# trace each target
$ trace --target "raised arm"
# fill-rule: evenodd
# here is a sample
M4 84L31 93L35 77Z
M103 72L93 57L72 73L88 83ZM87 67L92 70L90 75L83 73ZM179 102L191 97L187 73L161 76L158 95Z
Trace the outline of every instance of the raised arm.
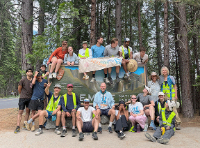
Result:
M35 71L35 74L33 79L32 82L33 86L35 84L37 76L39 72L37 71Z

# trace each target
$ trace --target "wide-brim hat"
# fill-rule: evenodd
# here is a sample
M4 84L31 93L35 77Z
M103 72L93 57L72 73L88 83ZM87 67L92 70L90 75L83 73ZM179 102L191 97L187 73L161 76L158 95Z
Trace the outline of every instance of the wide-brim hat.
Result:
M132 59L130 59L128 65L127 63L127 67L128 71L133 72L135 72L137 70L138 66L138 64L136 60Z
M150 76L149 74L149 78L151 81L151 77L155 75L157 76L157 80L161 78L159 76L156 72L152 72Z

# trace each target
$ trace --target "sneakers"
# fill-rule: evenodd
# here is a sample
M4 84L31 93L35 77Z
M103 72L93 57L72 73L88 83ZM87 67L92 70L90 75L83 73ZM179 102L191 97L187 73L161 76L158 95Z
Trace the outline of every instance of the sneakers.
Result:
M126 135L122 132L120 133L118 133L118 139L119 137L122 141L123 137L124 139Z
M57 73L54 72L52 75L53 78L56 78L57 74Z
M28 131L30 131L30 127L27 121L24 121L25 127Z
M113 85L113 81L111 77L108 77L108 79L111 85L112 83Z
M98 131L101 135L102 133L102 127L98 127Z
M40 127L37 132L36 131L35 135L38 136L43 133L43 131Z
M145 137L149 139L150 141L155 142L156 142L156 139L149 134L150 133L145 133Z
M62 131L61 136L61 137L65 137L67 132L66 128L65 130Z
M31 130L33 133L35 130L35 125L32 125Z
M154 130L156 130L156 127L154 123L155 122L151 122L149 127L150 127Z
M145 124L144 130L142 131L146 132L148 128L148 124Z
M110 128L109 126L108 129L109 133L113 133L112 130L111 126Z
M96 81L96 80L93 76L90 82L91 82L91 83Z
M120 82L120 78L118 77L116 77L116 81L117 83Z
M76 130L74 129L72 129L72 137L75 137L76 135Z
M157 140L158 143L163 144L167 144L169 141L169 139L165 138L161 138Z
M59 129L57 127L54 132L58 135L62 134L61 133Z
M17 126L14 132L16 134L20 132L20 128L21 127Z
M97 133L98 132L93 132L92 134L92 138L95 140L98 140Z
M52 79L53 77L52 73L49 73L49 79Z
M176 130L181 130L181 127L179 123L176 128Z
M81 133L79 133L79 141L82 141L84 139L84 135L81 131Z
M88 80L89 78L89 76L88 75L84 75L83 78L83 80Z
M107 79L109 78L104 78L104 82L106 83L110 83L111 82Z

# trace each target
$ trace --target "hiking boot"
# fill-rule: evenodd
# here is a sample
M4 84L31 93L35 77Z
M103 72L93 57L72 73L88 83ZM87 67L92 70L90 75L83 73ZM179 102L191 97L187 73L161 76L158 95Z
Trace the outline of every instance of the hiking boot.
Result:
M101 135L102 133L102 127L98 127L98 131Z
M82 141L84 139L84 135L81 131L81 133L79 133L79 141Z
M49 79L52 79L53 77L52 73L49 73Z
M155 122L151 122L149 127L150 127L154 130L156 130L156 127L154 123Z
M113 128L109 127L108 128L109 133L113 133L112 129Z
M30 131L30 123L29 125L27 121L24 121L25 128L29 131Z
M179 123L176 128L176 130L181 130L181 127Z
M14 132L16 134L20 132L20 128L21 127L17 126Z
M123 137L124 139L126 135L122 132L121 133L120 132L118 136L122 141Z
M65 137L67 132L66 128L65 130L62 131L61 136L61 137Z
M148 128L148 124L145 124L144 130L142 131L146 132Z
M125 79L128 79L128 75L126 74L125 73L123 78Z
M107 79L109 78L104 78L104 82L106 83L110 83L111 82Z
M145 137L149 139L150 141L155 142L156 142L156 141L155 137L152 137L149 133L145 133Z
M75 137L76 135L76 130L74 129L72 129L72 137Z
M98 132L93 132L92 137L94 140L98 140L97 133Z
M112 83L113 85L113 81L111 77L108 77L108 79L111 85Z
M62 134L61 133L59 129L57 127L54 132L58 135Z
M32 125L31 130L33 133L35 130L35 125Z
M37 132L36 131L35 136L38 136L43 133L43 131L40 127Z
M167 144L169 141L169 139L165 138L161 138L157 140L158 143L163 144Z
M116 77L116 81L117 83L120 82L120 78L118 77Z
M91 83L96 81L96 80L93 76L90 82L91 82Z

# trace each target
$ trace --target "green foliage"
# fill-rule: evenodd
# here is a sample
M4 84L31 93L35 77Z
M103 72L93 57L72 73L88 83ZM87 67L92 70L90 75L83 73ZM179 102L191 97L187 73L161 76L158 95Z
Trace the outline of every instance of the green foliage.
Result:
M196 83L192 86L200 86L200 75L197 75L197 77L195 81Z

